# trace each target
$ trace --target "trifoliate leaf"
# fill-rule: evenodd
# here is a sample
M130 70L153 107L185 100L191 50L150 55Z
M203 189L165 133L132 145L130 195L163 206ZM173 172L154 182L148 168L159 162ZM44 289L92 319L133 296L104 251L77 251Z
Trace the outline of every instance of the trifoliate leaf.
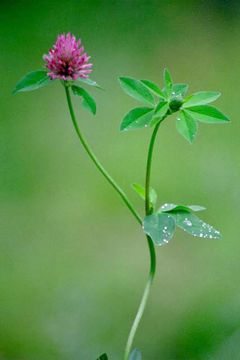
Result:
M13 94L15 94L19 92L24 92L29 91L36 90L49 84L53 81L49 77L46 70L36 70L38 71L33 71L29 73L20 80L16 85L15 89L13 90Z
M151 108L145 107L138 107L140 108L135 108L126 114L122 121L120 128L121 131L125 130L130 130L147 127L150 123L152 119L154 112L155 111Z
M153 96L146 86L139 80L134 79L132 78L124 77L120 77L119 80L121 86L124 91L130 96L134 98L139 101L148 103L152 105L154 105L154 98Z

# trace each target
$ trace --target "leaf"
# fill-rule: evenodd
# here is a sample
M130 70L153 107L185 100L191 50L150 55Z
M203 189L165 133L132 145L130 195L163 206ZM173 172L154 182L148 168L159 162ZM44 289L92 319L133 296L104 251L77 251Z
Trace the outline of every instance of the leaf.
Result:
M167 204L162 205L159 210L161 212L181 211L188 211L186 212L195 211L193 212L202 211L206 209L207 208L197 205L186 205L188 206L182 205L178 205L170 203L165 203Z
M102 90L104 89L94 81L89 78L78 78L77 81L79 81L87 85L95 87Z
M106 353L103 354L99 356L101 357L97 358L97 360L108 360L108 357Z
M136 349L134 349L131 353L129 359L130 360L142 360L142 355L140 350Z
M93 97L84 89L80 87L73 85L72 88L73 94L77 96L81 96L83 100L83 106L93 114L95 115L96 113L96 103Z
M184 111L180 111L179 116L177 119L176 124L177 131L187 140L191 143L192 143L196 136L198 128L196 120L186 112Z
M149 235L155 244L160 246L169 242L173 236L175 229L175 222L174 218L170 215L165 213L154 213L154 214L146 216L144 219L143 227L146 234Z
M20 80L16 85L15 89L13 90L13 94L15 94L19 92L23 92L30 91L38 89L47 85L51 82L54 81L49 78L49 77L46 70L38 70L29 73Z
M172 79L170 72L166 67L164 70L164 83L166 87L167 88L172 87L173 82Z
M132 187L139 196L144 200L145 200L145 188L139 184L138 183L134 183L133 182Z
M173 84L172 87L172 95L181 95L183 97L185 96L188 90L188 86L187 84L183 84L179 83L181 84Z
M177 226L179 227L190 234L196 237L215 239L220 239L221 235L219 231L215 229L210 225L206 223L193 214L185 211L178 211L180 212L172 213L176 221Z
M145 200L145 187L144 187L137 183L133 183L135 184L132 184L132 187L139 196L144 200ZM157 199L157 195L156 191L152 188L150 188L150 195L149 193L150 198L150 202L153 207L155 206Z
M218 98L219 98L221 94L222 93L218 92L201 91L193 94L192 95L185 99L183 106L185 108L192 107L190 106L204 105L210 103L214 101Z
M154 116L151 122L151 126L157 125L155 124L162 119L167 113L169 109L169 105L168 102L164 101L160 101L157 106L154 113Z
M145 85L139 80L134 79L132 78L124 77L120 77L119 79L122 89L130 96L136 99L136 100L148 103L152 105L154 105L154 99L151 93Z
M173 82L172 81L171 75L168 69L166 67L164 70L164 81L165 89L167 96L170 96L171 95Z
M217 109L214 107L206 105L201 105L199 106L189 107L183 111L187 113L194 119L201 122L208 123L214 123L218 124L228 122L229 120L227 116L222 113Z
M162 98L165 98L165 94L163 92L156 84L151 81L147 80L141 80L141 81L153 94Z
M206 208L202 206L198 205L188 205L187 207L192 211L196 212L206 210Z
M159 117L163 117L166 113L168 110L169 106L168 102L164 101L160 101L156 107L155 111L155 115Z
M125 115L120 126L120 130L123 131L147 127L150 124L154 111L152 108L144 107L138 107L140 108L135 108L133 109Z

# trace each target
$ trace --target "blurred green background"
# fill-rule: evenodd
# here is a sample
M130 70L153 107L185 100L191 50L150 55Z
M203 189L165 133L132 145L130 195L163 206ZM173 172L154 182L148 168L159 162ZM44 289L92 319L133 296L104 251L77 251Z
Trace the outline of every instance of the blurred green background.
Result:
M1 71L0 190L1 201L0 282L0 359L5 360L94 360L105 350L113 360L122 359L123 348L146 281L148 269L148 250L143 233L118 196L98 173L81 148L71 124L62 87L57 83L35 92L12 96L11 92L15 84L25 73L43 67L42 56L53 44L58 33L70 31L81 38L94 64L93 78L105 88L105 92L93 90L98 106L96 119L82 110L78 100L75 105L81 127L99 158L141 211L143 204L131 189L130 184L134 182L143 183L147 146L151 130L119 133L119 125L123 115L137 103L122 92L117 81L117 76L124 75L162 82L162 71L165 66L169 67L176 82L190 83L190 91L205 90L220 90L223 95L218 102L219 107L233 120L231 124L219 126L202 125L195 143L192 147L176 133L174 117L161 128L155 152L152 182L159 194L159 202L192 203L206 205L207 211L201 216L223 232L224 239L220 241L193 238L180 231L169 245L157 249L158 263L157 275L148 305L134 344L141 349L145 360L223 360L240 358L240 239L239 235L240 189L239 145L240 131L238 115L239 104L240 6L239 1L113 1L62 0L45 1L9 0L1 1L0 24L1 49L0 54Z

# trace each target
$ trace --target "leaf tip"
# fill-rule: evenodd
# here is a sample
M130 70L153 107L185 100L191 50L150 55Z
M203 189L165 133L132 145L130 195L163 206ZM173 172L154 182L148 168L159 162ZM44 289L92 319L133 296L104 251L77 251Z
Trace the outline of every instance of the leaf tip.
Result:
M118 80L120 84L127 78L123 76L121 76L117 78L119 79Z

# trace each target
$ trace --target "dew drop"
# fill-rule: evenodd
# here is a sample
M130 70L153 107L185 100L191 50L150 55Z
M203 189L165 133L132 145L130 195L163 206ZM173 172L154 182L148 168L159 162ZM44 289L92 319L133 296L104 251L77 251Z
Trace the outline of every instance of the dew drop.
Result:
M186 217L184 220L184 224L188 226L192 226L192 222L188 219Z

